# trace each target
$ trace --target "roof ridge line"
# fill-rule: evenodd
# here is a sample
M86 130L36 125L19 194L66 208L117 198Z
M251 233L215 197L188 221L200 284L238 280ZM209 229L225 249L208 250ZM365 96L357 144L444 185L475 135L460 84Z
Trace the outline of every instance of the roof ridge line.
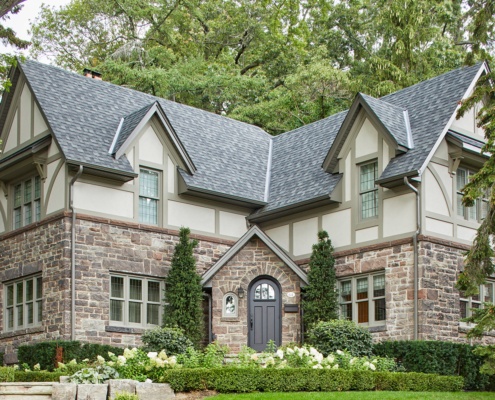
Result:
M115 154L114 153L114 148L120 135L121 130L125 119L126 118L122 117L119 124L113 139L112 143L108 152L111 155Z

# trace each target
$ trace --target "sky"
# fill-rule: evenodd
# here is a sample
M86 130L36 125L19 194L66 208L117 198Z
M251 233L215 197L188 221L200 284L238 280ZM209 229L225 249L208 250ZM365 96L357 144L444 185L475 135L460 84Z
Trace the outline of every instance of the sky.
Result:
M35 19L39 12L41 4L45 4L57 7L70 3L71 0L27 0L22 4L24 5L21 11L15 15L11 15L8 20L2 22L3 26L11 27L17 34L20 38L29 40L31 36L27 33L30 27L30 23ZM13 52L14 49L10 47L6 47L0 43L0 52L7 52L5 51ZM27 56L28 50L24 52Z

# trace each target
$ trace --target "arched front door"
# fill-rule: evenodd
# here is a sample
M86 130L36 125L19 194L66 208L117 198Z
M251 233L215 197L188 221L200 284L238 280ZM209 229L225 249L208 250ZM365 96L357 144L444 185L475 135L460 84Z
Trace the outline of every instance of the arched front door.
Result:
M278 285L274 280L266 278L262 278L252 282L249 292L249 313L248 317L249 335L249 346L258 351L264 351L269 340L273 340L278 347L281 343L281 307L280 290Z

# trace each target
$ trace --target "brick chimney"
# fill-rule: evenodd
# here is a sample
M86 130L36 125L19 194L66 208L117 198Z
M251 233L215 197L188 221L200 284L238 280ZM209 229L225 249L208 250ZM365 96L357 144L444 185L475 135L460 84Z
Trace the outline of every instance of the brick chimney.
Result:
M83 71L83 75L86 77L99 80L102 80L102 74L96 71L85 68Z

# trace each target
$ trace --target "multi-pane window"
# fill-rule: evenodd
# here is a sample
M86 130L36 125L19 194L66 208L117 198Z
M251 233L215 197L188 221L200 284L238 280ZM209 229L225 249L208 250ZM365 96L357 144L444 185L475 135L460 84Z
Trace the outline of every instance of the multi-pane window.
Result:
M488 209L488 200L486 195L481 198L477 199L472 207L466 207L462 204L462 200L463 194L462 190L469 181L472 176L476 172L463 168L458 168L456 172L456 186L457 214L458 216L466 219L480 222L482 220L486 217Z
M385 289L385 278L384 274L376 274L343 279L339 283L339 294L340 310L342 318L350 320L360 324L374 324L378 322L386 320Z
M472 316L472 309L482 308L484 303L488 302L493 303L495 302L494 295L495 281L487 281L484 285L480 285L478 294L468 297L465 296L463 292L460 292L460 318L466 318Z
M119 275L111 275L110 296L110 321L123 325L137 325L145 327L149 325L160 325L162 311L161 302L163 287L163 283L159 280L129 276Z
M41 220L41 180L39 176L36 176L18 183L13 186L13 227L16 229L34 222Z
M139 185L140 188L139 193L139 221L146 224L154 225L158 225L158 214L159 192L159 173L156 171L140 168Z
M372 218L378 216L378 189L375 183L378 176L378 163L376 162L366 164L360 166L359 179L359 191L361 219Z
M6 331L12 331L41 325L42 319L42 280L41 276L36 276L9 283L4 285L4 312L5 318L4 323Z

